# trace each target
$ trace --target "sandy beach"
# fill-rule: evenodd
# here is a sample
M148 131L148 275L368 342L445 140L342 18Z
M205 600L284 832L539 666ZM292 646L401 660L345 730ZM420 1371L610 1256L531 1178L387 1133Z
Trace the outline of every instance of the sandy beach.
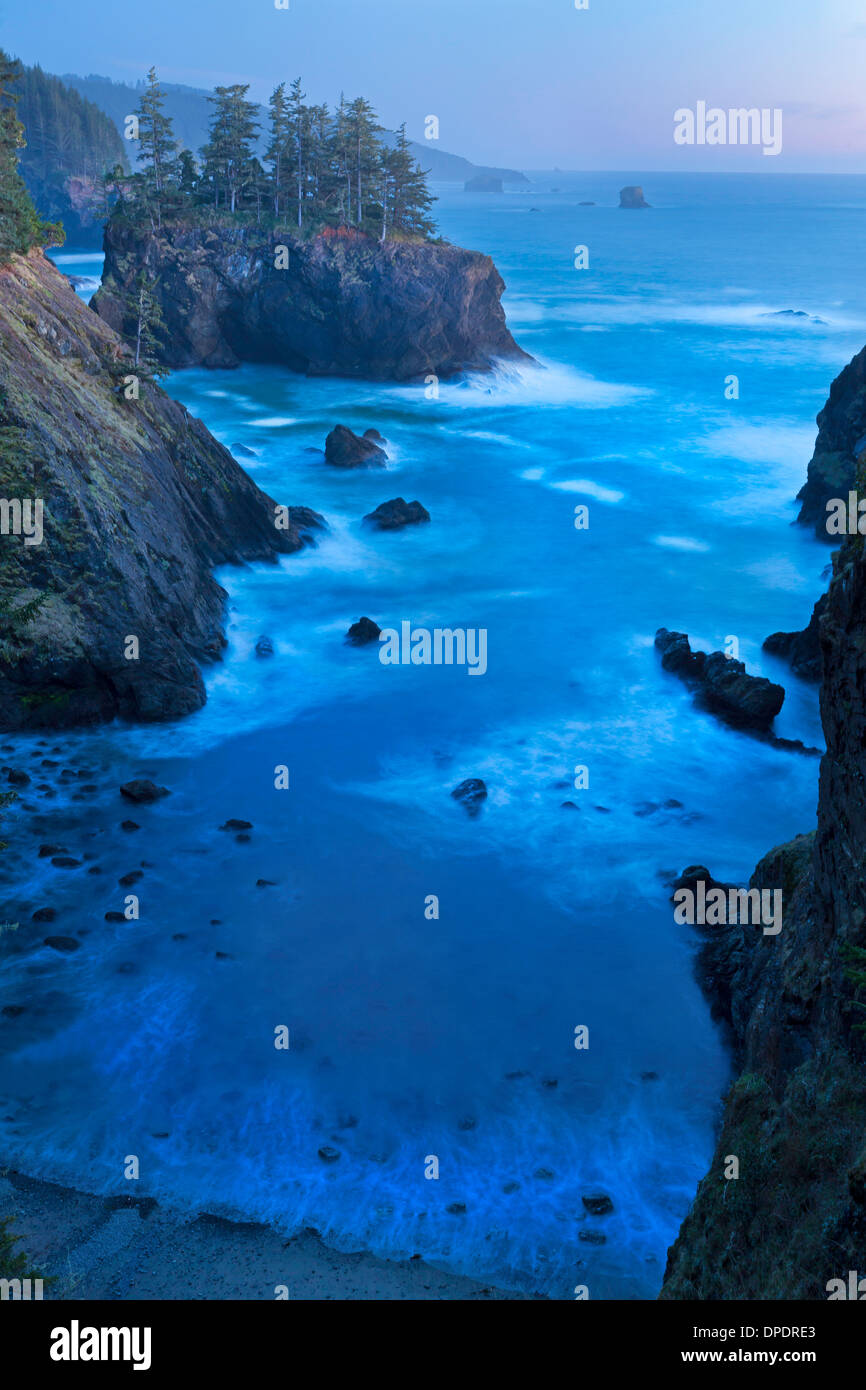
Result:
M0 1216L9 1216L36 1270L56 1281L45 1290L46 1299L245 1300L276 1299L278 1286L285 1286L292 1300L498 1300L524 1297L435 1269L418 1258L391 1263L366 1252L344 1254L327 1247L316 1232L309 1230L287 1240L272 1228L252 1223L238 1223L206 1214L191 1217L169 1211L151 1199L105 1198L7 1171L0 1176Z

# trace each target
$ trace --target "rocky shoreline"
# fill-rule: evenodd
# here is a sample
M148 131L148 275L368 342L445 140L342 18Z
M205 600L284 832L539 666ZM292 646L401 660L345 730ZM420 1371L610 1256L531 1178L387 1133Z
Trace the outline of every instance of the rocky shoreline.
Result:
M4 539L0 594L5 629L0 678L0 729L71 727L121 717L148 722L195 711L206 700L199 664L218 658L225 643L222 630L226 593L212 576L216 565L273 560L303 548L310 512L285 508L284 525L278 525L277 508L203 426L134 364L122 342L82 301L49 259L36 249L0 268L0 493L39 519L40 537L14 534ZM32 604L29 621L14 623L15 611Z
M827 745L821 768L816 829L770 851L757 866L749 887L782 890L783 924L778 936L765 936L758 927L733 923L711 930L698 955L698 974L716 1016L728 1024L740 1073L726 1098L714 1159L669 1254L661 1298L713 1300L827 1299L830 1282L866 1265L866 1045L858 1024L858 952L866 949L866 713L866 561L863 538L857 534L835 554L831 585L815 609L810 637L821 653L821 715ZM818 417L819 435L801 520L814 523L825 486L854 486L861 460L844 441L866 439L866 393L861 387L866 348L834 382L827 405ZM827 474L828 445L841 445L832 454L843 473ZM823 460L820 486L814 460ZM731 1158L738 1159L738 1176L731 1173Z
M443 379L471 370L489 370L499 357L532 363L510 334L500 300L505 286L490 256L441 242L389 241L382 243L351 228L331 229L304 241L283 230L271 232L229 221L222 225L166 224L156 232L115 215L106 226L104 280L91 305L116 332L132 335L131 305L138 275L147 274L165 326L159 358L169 367L236 367L242 360L277 363L304 374L404 381L432 376Z

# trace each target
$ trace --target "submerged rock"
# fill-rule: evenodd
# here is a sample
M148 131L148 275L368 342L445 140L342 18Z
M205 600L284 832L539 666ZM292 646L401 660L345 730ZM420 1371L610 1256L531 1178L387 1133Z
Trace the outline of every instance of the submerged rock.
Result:
M378 641L381 631L380 627L368 617L361 617L358 621L352 624L346 634L346 642L355 646L362 646Z
M134 779L120 786L121 795L137 804L148 804L170 794L169 789L159 786L149 779Z
M469 815L476 816L480 811L483 802L488 796L487 787L483 780L478 778L467 778L451 791L451 797L461 803Z
M372 512L363 518L364 523L377 529L387 531L399 529L407 526L430 522L430 515L418 500L407 503L401 496L381 504Z
M581 1200L586 1210L592 1215L600 1216L612 1213L615 1207L611 1199L606 1193L597 1192L581 1195Z

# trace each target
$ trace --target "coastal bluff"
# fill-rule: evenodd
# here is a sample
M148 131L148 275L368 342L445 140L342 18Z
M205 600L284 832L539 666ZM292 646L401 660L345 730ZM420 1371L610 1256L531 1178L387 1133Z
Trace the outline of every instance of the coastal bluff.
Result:
M91 307L116 331L132 336L135 283L144 270L165 322L159 354L166 366L228 368L245 361L276 363L307 375L407 381L432 374L443 379L471 370L489 370L499 357L530 361L509 332L500 298L506 286L489 256L442 242L376 239L350 228L330 228L307 240L227 220L215 225L166 224L156 231L115 215L106 226L104 279Z
M214 566L251 560L272 560L305 544L294 522L277 529L274 505L202 424L143 372L139 381L125 345L82 301L51 261L37 248L0 266L0 497L5 498L0 556L0 729L91 724L117 716L148 722L190 713L206 701L199 663L220 656L226 593L212 575ZM15 525L19 510L31 523L30 532Z

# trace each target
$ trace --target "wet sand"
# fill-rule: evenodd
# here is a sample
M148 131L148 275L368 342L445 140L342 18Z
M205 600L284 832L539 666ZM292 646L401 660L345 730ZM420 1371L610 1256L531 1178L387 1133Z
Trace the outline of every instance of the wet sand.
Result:
M287 1240L269 1226L235 1222L207 1214L191 1217L171 1211L148 1198L103 1198L6 1170L0 1174L0 1217L12 1216L13 1226L38 1273L56 1281L45 1289L45 1299L143 1300L274 1300L278 1286L285 1286L292 1300L495 1300L524 1298L463 1277L437 1270L416 1257L404 1262L389 1262L366 1252L345 1254L328 1248L315 1231L307 1230Z

